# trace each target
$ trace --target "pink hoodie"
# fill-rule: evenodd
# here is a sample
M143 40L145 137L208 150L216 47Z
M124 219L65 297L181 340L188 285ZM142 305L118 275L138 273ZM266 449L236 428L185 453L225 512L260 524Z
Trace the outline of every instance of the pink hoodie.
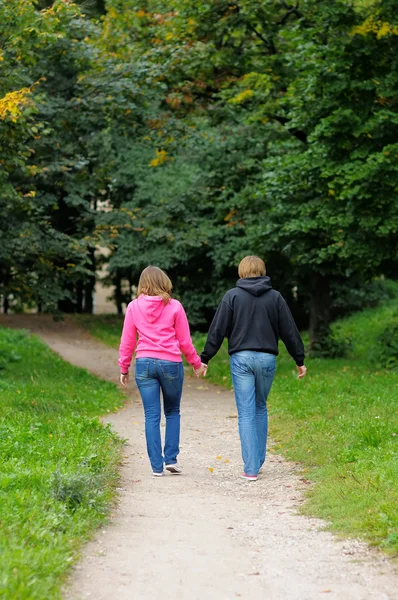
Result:
M177 362L182 362L181 353L183 353L187 361L196 369L201 366L201 361L192 343L187 317L183 307L179 301L172 299L165 305L161 297L141 295L129 304L126 312L120 346L118 363L122 373L126 373L129 369L134 351L137 347L136 358L154 358Z

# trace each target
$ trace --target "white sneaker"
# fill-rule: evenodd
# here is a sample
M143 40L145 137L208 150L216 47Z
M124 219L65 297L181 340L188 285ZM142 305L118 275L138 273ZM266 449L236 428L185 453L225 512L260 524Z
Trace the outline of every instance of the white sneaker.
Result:
M258 478L257 475L248 475L245 473L244 473L240 476L244 479L250 481L257 481Z
M164 474L164 472L154 472L151 474L155 477L162 477Z
M172 474L174 474L172 475L182 474L182 469L176 464L169 464L171 465L166 465L166 470Z

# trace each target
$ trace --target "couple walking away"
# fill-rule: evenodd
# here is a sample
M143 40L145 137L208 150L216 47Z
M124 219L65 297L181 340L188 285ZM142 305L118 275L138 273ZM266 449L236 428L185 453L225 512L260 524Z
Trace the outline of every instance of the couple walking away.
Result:
M184 375L181 353L192 366L197 377L206 375L208 362L216 355L225 337L227 337L231 371L238 415L238 422L244 468L243 478L255 480L265 460L268 428L267 400L275 373L279 337L297 364L298 378L306 376L303 343L287 304L279 292L273 290L262 258L247 255L238 266L239 279L235 287L225 294L217 310L210 327L204 349L200 357L193 346L186 314L181 303L171 297L172 282L159 267L149 266L140 275L137 298L127 306L119 352L120 381L123 386L128 386L130 362L136 349L135 379L143 402L145 417L145 430L147 449L154 476L163 476L164 469L173 474L181 474L182 470L178 463L180 432L180 406ZM164 454L162 450L160 427L161 411L160 390L162 390L166 426Z

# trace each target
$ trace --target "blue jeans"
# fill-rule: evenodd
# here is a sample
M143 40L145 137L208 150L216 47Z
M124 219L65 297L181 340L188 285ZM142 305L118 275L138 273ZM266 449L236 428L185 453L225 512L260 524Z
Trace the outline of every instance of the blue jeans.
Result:
M145 414L145 430L147 449L153 472L163 472L164 463L169 464L176 464L179 451L180 427L180 405L184 376L183 363L150 358L137 358L135 368L135 380L141 395ZM164 453L163 459L160 429L161 409L160 390L162 390L164 410L166 421L166 427Z
M269 394L275 374L276 364L276 355L253 351L242 351L233 354L230 359L231 371L238 414L238 422L244 468L244 472L248 475L257 475L259 470L265 461L268 425L267 398Z

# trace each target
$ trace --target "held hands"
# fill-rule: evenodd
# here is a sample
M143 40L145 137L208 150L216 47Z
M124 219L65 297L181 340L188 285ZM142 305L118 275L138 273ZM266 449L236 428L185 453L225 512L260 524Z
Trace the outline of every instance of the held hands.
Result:
M298 379L304 378L307 372L307 368L304 364L303 366L297 366L298 374Z
M195 376L198 378L201 376L206 377L207 369L208 369L208 365L204 363L201 363L201 365L198 369L194 369Z
M129 373L125 374L120 374L120 383L123 387L127 387L129 382Z

